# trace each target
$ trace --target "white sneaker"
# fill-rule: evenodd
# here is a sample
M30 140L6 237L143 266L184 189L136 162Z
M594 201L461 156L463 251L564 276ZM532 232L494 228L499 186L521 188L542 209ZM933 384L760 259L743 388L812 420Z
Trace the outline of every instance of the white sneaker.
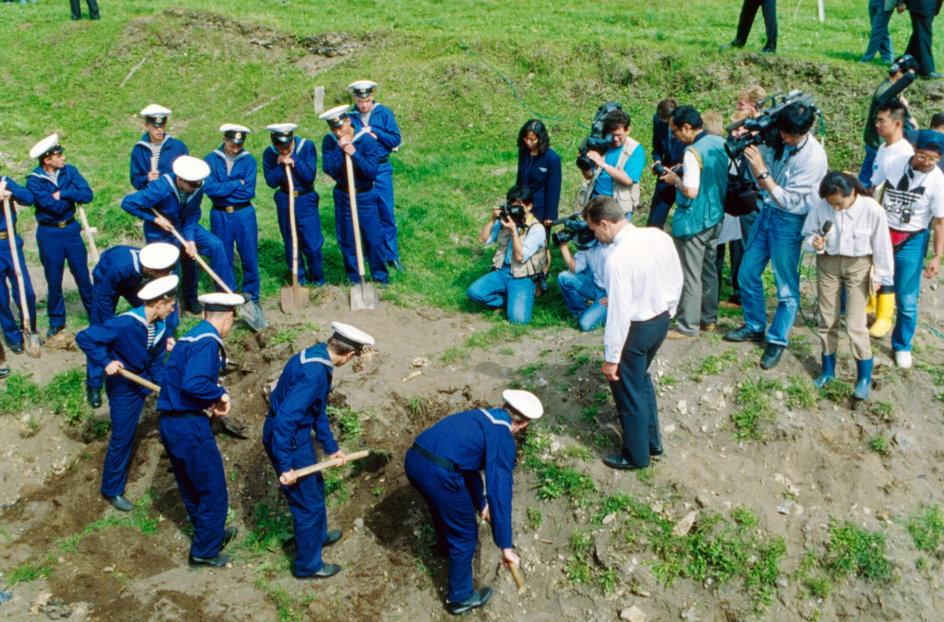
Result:
M900 368L905 369L911 368L912 364L912 353L909 351L898 351L894 352L896 365Z

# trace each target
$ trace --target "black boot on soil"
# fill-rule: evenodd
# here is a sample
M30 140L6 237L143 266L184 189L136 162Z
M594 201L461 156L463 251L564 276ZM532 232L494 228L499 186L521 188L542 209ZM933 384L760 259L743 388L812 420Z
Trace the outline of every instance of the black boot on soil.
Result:
M7 365L3 365L0 369L0 380L9 376L11 372L10 367Z
M86 386L87 401L94 410L102 406L101 387Z
M65 327L63 326L50 326L47 331L46 336L47 339L51 338L63 331Z
M191 568L208 567L220 568L225 566L230 560L232 556L224 554L219 554L215 557L211 558L204 558L196 557L191 554L189 557L189 564Z
M325 564L322 568L316 572L310 575L302 575L292 574L298 579L323 579L331 577L339 573L342 569L342 567L336 564Z
M341 530L332 530L327 532L325 539L322 546L327 547L331 546L341 540L343 533Z
M476 608L484 606L488 602L492 595L493 591L490 587L486 587L475 592L467 599L458 603L447 602L446 607L447 611L453 615L459 615Z
M105 499L116 509L123 512L129 512L133 510L135 506L122 494L121 495L111 496L106 496Z
M621 453L616 453L603 458L603 462L607 467L619 470L637 470L647 468L634 465L631 461L627 460Z

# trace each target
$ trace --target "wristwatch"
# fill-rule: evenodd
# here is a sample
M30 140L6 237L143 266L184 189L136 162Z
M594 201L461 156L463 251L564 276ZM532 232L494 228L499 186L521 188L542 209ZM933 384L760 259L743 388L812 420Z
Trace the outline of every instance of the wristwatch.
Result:
M770 175L769 171L765 171L758 176L758 181L761 181L769 177L770 177Z

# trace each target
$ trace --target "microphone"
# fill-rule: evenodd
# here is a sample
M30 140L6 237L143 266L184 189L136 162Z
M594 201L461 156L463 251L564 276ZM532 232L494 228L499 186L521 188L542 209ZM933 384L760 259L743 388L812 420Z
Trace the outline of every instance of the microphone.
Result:
M833 221L828 221L828 220L823 223L820 236L825 238L827 234L833 226ZM823 250L818 250L816 254L823 254L825 251L825 245Z

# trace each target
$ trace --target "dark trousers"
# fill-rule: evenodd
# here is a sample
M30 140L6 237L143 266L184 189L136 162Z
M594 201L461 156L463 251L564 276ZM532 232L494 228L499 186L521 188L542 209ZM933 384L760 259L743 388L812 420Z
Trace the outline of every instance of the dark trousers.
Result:
M380 221L377 191L373 188L365 192L357 192L356 198L365 271L369 269L370 275L374 281L385 283L389 281L386 260L384 239ZM345 272L352 283L360 283L358 271L350 198L349 194L336 186L333 192L335 207L335 226L337 239L344 261Z
M915 57L919 65L918 75L925 76L935 71L935 66L932 49L932 28L934 17L930 16L917 15L913 12L909 12L912 25L912 33L905 52Z
M741 11L735 41L743 45L747 41L758 9L762 8L766 32L766 41L765 48L775 50L777 46L777 33L776 0L744 0Z
M124 494L136 430L146 397L151 391L119 375L106 377L105 386L110 410L111 432L109 443L102 471L101 489L102 494L109 497Z
M741 260L743 253L743 245L742 240L735 240L727 243L731 267L731 283L734 296L739 296L739 290L737 281ZM718 244L715 262L719 284L718 288L719 294L723 287L723 269L725 257L725 244Z
M298 264L298 277L300 284L324 285L322 256L322 249L324 241L319 214L319 195L314 192L295 198L296 235L299 247ZM288 200L284 193L278 192L275 196L279 228L284 242L286 264L291 272L293 251Z
M223 246L227 264L234 269L235 263L234 244L239 253L243 275L242 291L251 301L258 302L260 290L258 258L258 230L255 207L248 207L231 213L216 209L212 209L210 214L211 232L219 239Z
M622 350L618 369L619 380L610 384L623 432L622 454L636 467L649 467L651 454L659 453L662 449L655 391L648 369L667 333L670 316L665 312L650 320L632 323Z
M97 0L86 0L89 11L89 16L91 20L100 19L100 14ZM71 17L73 20L77 20L81 19L81 9L80 0L70 0L71 12Z
M0 240L0 321L6 342L11 345L22 344L23 316L22 302L19 292L19 284L13 264L12 257L9 251L9 240ZM29 330L35 333L37 318L35 296L23 254L23 241L18 234L16 237L17 253L26 292L27 303L30 320ZM14 303L20 310L19 320L14 316L13 307Z
M65 305L62 289L62 282L66 261L78 288L83 305L87 313L91 314L93 287L87 264L87 251L81 236L81 226L74 222L64 228L41 226L37 226L36 235L40 258L47 283L47 311L50 327L63 327L66 321Z
M670 210L676 199L676 189L674 186L661 182L657 182L651 203L646 227L663 228Z

